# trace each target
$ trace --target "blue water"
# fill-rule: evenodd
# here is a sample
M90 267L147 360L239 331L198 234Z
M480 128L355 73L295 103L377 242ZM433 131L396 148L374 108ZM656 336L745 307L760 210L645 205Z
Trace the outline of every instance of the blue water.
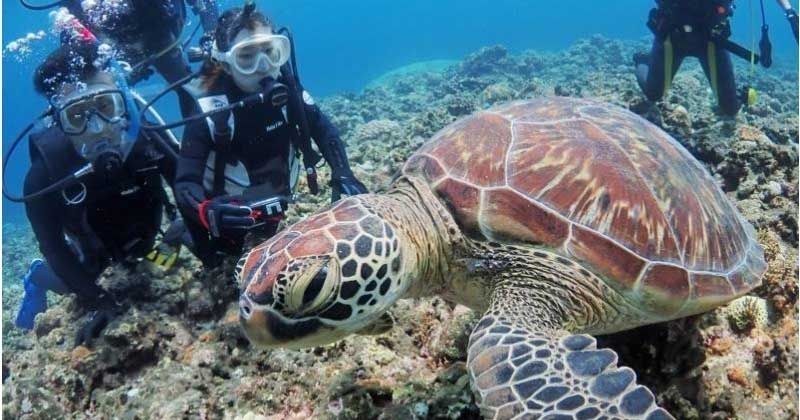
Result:
M435 59L457 59L484 46L502 44L513 52L529 49L559 50L567 47L576 40L597 33L614 38L639 39L651 37L644 23L653 2L644 0L418 0L400 1L378 0L274 0L258 1L259 7L281 25L288 25L295 35L299 68L306 87L318 97L343 92L357 92L371 80L390 70L414 62ZM45 101L34 93L31 80L34 69L56 45L56 38L49 36L34 44L37 50L20 62L13 55L3 54L2 98L3 102L2 129L4 154L19 131L45 107ZM2 20L3 45L28 33L49 28L47 12L29 11L13 0L3 0ZM776 59L797 63L797 48L787 23L773 0L764 0ZM750 6L757 11L758 2L739 1L733 24L735 40L748 46L751 26ZM9 164L7 181L12 191L19 192L28 163L27 145L23 143ZM18 223L25 220L24 207L4 200L2 221ZM170 117L177 117L174 102L167 101L159 110ZM223 10L242 3L238 1L225 1L220 3ZM155 76L148 83L155 86L158 82Z

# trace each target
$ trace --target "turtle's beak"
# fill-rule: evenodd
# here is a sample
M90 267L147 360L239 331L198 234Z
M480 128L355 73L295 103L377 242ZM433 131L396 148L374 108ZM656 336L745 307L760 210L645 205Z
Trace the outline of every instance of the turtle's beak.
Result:
M281 344L271 332L268 327L269 323L270 311L257 308L246 294L242 293L239 300L239 314L240 322L248 338L253 344L263 347L279 347Z
M318 338L318 333L324 332L325 328L319 320L313 318L304 320L291 320L285 318L271 308L261 307L253 303L244 292L240 295L239 306L239 319L247 337L255 346L267 348L301 348L319 345Z

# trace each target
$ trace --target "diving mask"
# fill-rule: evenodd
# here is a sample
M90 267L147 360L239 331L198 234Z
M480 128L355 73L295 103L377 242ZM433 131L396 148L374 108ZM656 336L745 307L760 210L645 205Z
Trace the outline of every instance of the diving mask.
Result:
M221 52L215 49L212 52L212 57L217 60L225 62L232 66L239 72L246 75L252 74L261 69L265 71L271 68L279 68L285 64L290 57L291 48L289 39L283 35L269 34L263 34L251 37L242 41L231 47L229 51L225 52Z
M128 135L127 130L130 125L129 105L123 90L99 88L84 90L77 94L69 94L56 100L51 100L54 118L62 132L67 135L72 146L80 156L92 163L95 172L102 172L110 176L120 168L135 144L136 138Z
M121 122L127 116L127 107L123 92L117 89L106 89L88 92L59 104L54 104L56 119L61 129L65 134L73 136L80 135L94 128L92 115L107 123L114 124Z

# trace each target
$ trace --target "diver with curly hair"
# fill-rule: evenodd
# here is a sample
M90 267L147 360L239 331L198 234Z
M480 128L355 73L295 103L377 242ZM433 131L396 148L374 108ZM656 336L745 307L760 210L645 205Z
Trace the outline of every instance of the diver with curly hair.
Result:
M99 0L95 1L73 0L63 0L40 6L34 5L26 0L22 0L22 4L29 9L40 10L56 7L64 8L94 34L102 42L110 45L117 50L117 58L125 61L132 66L132 72L129 79L131 84L149 78L154 69L170 84L191 73L181 42L181 35L187 19L186 7L187 3L200 20L200 26L205 34L212 34L218 17L218 8L215 0ZM191 98L178 94L183 115L191 112Z
M122 309L112 295L95 283L101 273L113 262L133 267L139 259L152 253L165 211L171 214L164 183L170 184L174 176L177 147L166 142L155 133L145 133L139 129L139 113L138 106L117 64L98 52L99 44L83 30L77 40L72 40L54 51L35 71L34 84L37 92L48 99L50 107L42 119L52 120L52 124L31 133L32 123L15 141L5 161L25 134L30 132L31 165L24 180L23 197L14 197L3 187L4 195L11 200L23 203L44 260L34 260L24 280L25 292L15 323L21 329L32 329L36 315L47 309L46 291L76 294L80 306L89 311L88 319L78 332L74 345L88 344Z

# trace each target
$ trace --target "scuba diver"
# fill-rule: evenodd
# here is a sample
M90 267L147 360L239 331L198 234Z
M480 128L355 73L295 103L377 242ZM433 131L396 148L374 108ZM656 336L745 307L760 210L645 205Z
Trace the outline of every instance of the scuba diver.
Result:
M170 182L174 177L177 147L166 142L155 132L146 133L140 130L139 109L114 56L104 58L102 46L84 27L76 26L72 37L51 54L34 72L35 90L48 99L51 107L37 120L46 126L40 130L31 132L37 122L32 123L18 136L4 160L5 167L15 147L29 131L31 165L25 177L22 197L12 196L3 182L3 194L12 201L24 202L27 215L45 260L34 260L24 280L25 293L15 323L21 329L32 329L36 315L47 309L46 292L75 293L80 306L89 311L88 321L80 328L74 345L89 344L122 308L111 295L95 283L100 273L114 261L131 267L135 260L151 252L165 211L171 213L161 177Z
M651 52L634 54L637 80L648 100L655 101L661 99L670 86L673 78L685 57L692 56L698 58L715 95L720 112L727 116L735 116L743 103L752 104L756 99L755 90L746 86L737 92L730 52L749 61L754 65L757 61L765 68L771 66L771 45L767 34L768 27L763 18L763 2L762 7L762 36L758 55L729 40L731 35L730 20L733 13L733 0L656 0L657 7L651 10L647 24L655 36Z
M353 176L339 132L318 107L309 93L300 86L294 61L293 44L286 28L273 34L273 24L248 1L243 8L234 8L222 14L217 25L213 43L195 80L182 88L191 92L197 103L195 116L182 123L186 125L182 141L175 182L176 200L193 240L195 254L207 266L216 266L224 255L239 255L245 240L264 240L274 234L292 196L292 191L299 169L297 157L301 150L311 193L318 193L315 168L322 158L311 148L311 137L332 170L332 201L343 195L367 193L365 186ZM243 182L231 182L238 172Z
M796 41L798 41L798 16L797 11L793 9L789 0L776 0L778 4L783 10L786 17L789 23Z
M206 35L212 33L218 17L218 10L215 0L156 0L93 1L89 2L81 0L62 0L43 5L35 5L26 0L20 0L25 7L35 10L43 10L55 7L64 7L77 19L103 42L110 44L121 51L119 59L123 58L132 65L132 72L129 78L132 85L149 77L152 73L151 65L169 84L191 73L190 67L184 56L181 36L186 20L186 3L190 6L195 14L200 17L200 25ZM187 114L191 109L191 99L180 96L181 108Z

